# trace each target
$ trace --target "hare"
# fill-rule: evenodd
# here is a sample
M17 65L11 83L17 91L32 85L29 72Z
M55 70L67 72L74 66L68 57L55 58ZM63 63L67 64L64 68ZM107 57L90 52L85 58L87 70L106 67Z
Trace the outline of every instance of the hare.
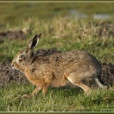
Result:
M90 87L83 83L83 80L91 80L96 81L97 85L103 88L103 86L100 82L98 78L101 72L101 65L99 61L93 56L87 52L85 51L74 51L58 53L46 56L36 56L35 51L34 53L34 48L38 43L39 40L41 36L41 34L36 34L33 39L28 43L27 47L17 54L14 58L11 64L12 68L16 69L24 73L26 77L32 84L36 85L36 87L32 93L31 96L37 94L41 89L45 95L47 89L49 86L54 87L58 87L65 86L70 83L71 84L75 85L81 88L87 93L88 93L92 90ZM29 97L29 95L23 95L23 97Z

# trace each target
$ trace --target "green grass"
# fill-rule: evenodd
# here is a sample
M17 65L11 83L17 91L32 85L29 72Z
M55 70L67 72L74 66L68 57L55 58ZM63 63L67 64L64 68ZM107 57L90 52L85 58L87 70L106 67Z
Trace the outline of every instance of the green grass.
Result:
M114 111L113 107L114 105L114 95L113 88L111 88L108 90L95 90L90 94L85 94L78 88L49 88L48 91L45 96L44 96L42 92L30 99L22 98L20 97L25 93L31 93L34 87L31 85L26 84L22 85L13 84L4 89L0 89L0 93L1 97L0 102L0 110L3 111L79 111L77 110L84 111Z
M42 49L40 48L46 49L54 47L61 51L80 50L85 50L91 53L92 54L101 62L111 63L114 64L114 44L113 35L107 34L105 34L105 31L103 36L99 36L97 33L99 28L94 25L97 23L95 20L91 20L92 24L90 24L90 22L86 20L77 20L66 18L58 17L56 17L45 21L40 19L34 18L29 18L31 19L21 21L15 25L7 25L7 27L4 27L4 30L19 30L21 29L25 31L27 30L31 30L31 32L25 39L21 40L12 40L12 41L7 38L6 39L3 44L0 44L0 53L2 56L0 59L1 62L9 59L12 60L16 53L20 50L26 47L28 41L37 33L42 33L42 37L40 40L39 44L36 49ZM90 94L88 95L84 94L84 92L79 89L73 88L49 88L49 89L45 96L41 92L37 95L34 97L30 99L22 99L21 96L25 93L31 93L34 88L34 86L30 84L18 84L14 83L4 88L0 88L0 111L114 111L114 88L111 88L107 90L100 90L102 89L95 90ZM111 31L106 31L109 32Z
M30 30L31 30L31 32L25 39L21 40L12 40L12 41L7 38L4 39L6 39L4 43L0 44L0 49L2 57L1 59L0 57L0 61L6 60L8 58L13 59L14 55L20 50L27 46L27 42L37 33L42 33L42 37L36 49L42 48L45 49L56 47L57 49L61 51L80 50L84 50L89 52L92 54L102 62L113 63L114 63L114 48L113 32L112 35L109 34L110 30L105 34L105 32L102 33L105 35L101 36L100 37L98 33L99 27L95 26L95 25L97 22L93 20L91 26L90 22L83 20L77 20L59 17L56 17L46 21L35 18L32 18L27 21L23 20L22 22L18 23L17 23L16 27L14 26L7 26L9 27L5 29L8 30L19 30L21 29L25 31Z

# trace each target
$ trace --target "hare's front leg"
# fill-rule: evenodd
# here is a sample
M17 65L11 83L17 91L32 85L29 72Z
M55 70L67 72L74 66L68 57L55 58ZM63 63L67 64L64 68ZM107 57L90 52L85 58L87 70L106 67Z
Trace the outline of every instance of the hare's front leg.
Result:
M40 90L43 88L40 86L38 86L33 90L32 95L33 96L40 92Z
M27 94L22 95L22 98L30 98L38 93L39 93L42 88L41 86L37 86L33 91L32 94L29 95Z
M42 91L45 97L46 91L47 93L48 88L50 85L50 80L49 82L45 82L42 88Z
M43 87L42 91L44 95L45 95L47 91L48 85L47 85L43 86Z

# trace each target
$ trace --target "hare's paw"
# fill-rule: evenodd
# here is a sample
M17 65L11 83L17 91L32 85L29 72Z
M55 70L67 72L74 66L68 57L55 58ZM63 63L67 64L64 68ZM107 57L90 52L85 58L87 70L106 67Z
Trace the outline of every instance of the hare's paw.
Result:
M25 94L21 96L23 97L21 98L32 98L32 95Z

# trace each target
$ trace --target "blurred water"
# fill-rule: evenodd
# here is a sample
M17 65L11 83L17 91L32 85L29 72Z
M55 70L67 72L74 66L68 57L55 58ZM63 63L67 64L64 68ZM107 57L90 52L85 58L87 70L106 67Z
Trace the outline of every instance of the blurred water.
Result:
M107 19L111 19L111 16L107 14L97 14L93 15L93 18L96 19L103 19L101 20Z
M41 19L49 19L57 16L61 16L63 17L68 16L69 18L82 19L87 19L104 20L109 20L113 21L114 19L114 3L107 3L102 4L96 3L74 3L70 2L72 3L37 3L39 4L33 3L14 3L10 4L6 3L4 4L0 3L0 24L8 22L9 24L11 21L12 25L14 22L19 22L19 21L33 17Z
M70 10L69 13L71 18L81 19L90 18L90 17L96 20L104 20L111 19L111 15L107 14L93 14L91 15L82 13L76 10Z
M83 18L87 18L88 17L87 14L79 13L78 11L74 10L70 10L69 12L71 17L77 18L78 19Z

